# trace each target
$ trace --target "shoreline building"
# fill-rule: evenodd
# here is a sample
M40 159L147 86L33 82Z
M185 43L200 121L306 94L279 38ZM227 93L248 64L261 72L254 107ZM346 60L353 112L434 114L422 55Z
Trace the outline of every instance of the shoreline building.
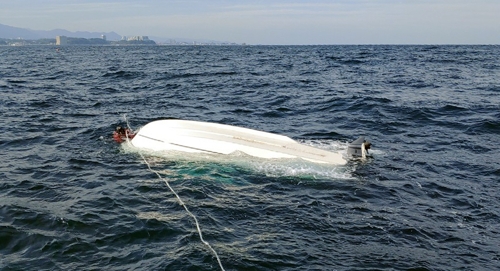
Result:
M128 37L126 36L122 36L122 40L129 41L149 41L149 40L148 36L132 36Z
M56 45L67 45L67 37L65 36L56 36Z

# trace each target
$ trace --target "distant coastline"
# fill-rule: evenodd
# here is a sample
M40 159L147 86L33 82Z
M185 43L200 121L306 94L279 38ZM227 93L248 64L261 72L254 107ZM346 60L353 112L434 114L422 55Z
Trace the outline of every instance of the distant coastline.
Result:
M100 38L86 38L66 37L66 44L58 44L57 38L25 39L18 38L16 39L10 39L0 38L0 46L33 46L37 45L50 46L48 45L57 46L176 46L187 46L191 45L200 46L233 46L246 45L245 43L241 44L226 42L204 42L194 41L190 42L182 41L177 41L172 39L167 42L158 43L152 40L128 40L110 41Z
M104 38L81 38L71 37L59 36L53 39L49 38L35 39L0 39L0 46L17 46L40 45L49 45L66 46L89 45L98 45L103 46L107 45L111 46L124 45L147 45L152 46L157 45L155 41L147 39L139 40L140 39L134 40L135 39L128 40L124 39L119 41L109 41ZM65 42L61 43L61 38Z
M148 37L145 41L143 36L132 36L128 37L120 35L114 32L95 32L79 31L73 32L62 29L56 29L48 31L40 30L34 30L4 25L0 23L0 46L16 46L39 45L57 45L56 36L64 36L68 38L68 43L65 45L155 45L220 45L224 46L231 45L246 45L245 43L239 44L233 42L209 40L178 38L153 37L150 41Z

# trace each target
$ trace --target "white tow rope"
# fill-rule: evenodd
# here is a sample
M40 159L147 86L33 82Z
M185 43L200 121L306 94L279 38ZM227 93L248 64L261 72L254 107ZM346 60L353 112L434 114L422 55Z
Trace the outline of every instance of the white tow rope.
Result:
M188 208L180 197L170 185L170 183L166 180L168 179L163 178L159 172L151 168L150 164L149 164L145 158L142 153L139 152L139 154L147 166L149 170L150 171L156 174L160 180L163 180L166 185L170 190L176 197L179 203L184 209L188 214L188 215L192 217L196 225L196 228L198 232L200 240L204 245L206 245L216 258L219 265L222 271L226 271L225 270L217 253L208 242L204 240L200 226L198 221L196 217ZM124 118L127 124L127 128L131 131L132 131L127 120L126 115L124 115ZM130 140L127 135L126 137L127 141L127 144L131 145Z

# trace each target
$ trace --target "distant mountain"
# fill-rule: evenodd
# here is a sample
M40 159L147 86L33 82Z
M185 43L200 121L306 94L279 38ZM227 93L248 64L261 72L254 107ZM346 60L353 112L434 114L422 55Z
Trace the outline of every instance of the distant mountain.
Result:
M41 38L35 33L31 30L20 28L0 24L0 38L13 39L17 38L30 39L37 39Z
M0 24L0 38L9 39L18 39L16 38L29 39L55 38L57 36L65 36L79 38L99 38L103 35L106 35L107 40L116 41L121 39L120 35L114 32L90 32L82 31L72 32L62 29L56 29L48 31L40 30L34 30L21 28Z

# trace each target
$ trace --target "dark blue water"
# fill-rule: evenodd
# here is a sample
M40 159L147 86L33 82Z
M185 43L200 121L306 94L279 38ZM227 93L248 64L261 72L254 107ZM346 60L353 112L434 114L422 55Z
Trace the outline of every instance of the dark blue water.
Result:
M304 143L331 150L344 151L347 143L364 134L373 143L372 157L363 161L350 161L347 166L331 167L296 161L261 161L239 156L199 159L192 157L147 157L148 163L168 181L198 219L205 238L218 253L225 270L499 270L500 264L500 46L362 46L132 47L62 47L47 47L0 47L0 162L0 270L220 270L216 258L199 239L194 223L162 180L148 170L139 153L113 142L110 135L116 126L125 124L124 115L134 129L154 120L171 117L236 125L286 135Z

